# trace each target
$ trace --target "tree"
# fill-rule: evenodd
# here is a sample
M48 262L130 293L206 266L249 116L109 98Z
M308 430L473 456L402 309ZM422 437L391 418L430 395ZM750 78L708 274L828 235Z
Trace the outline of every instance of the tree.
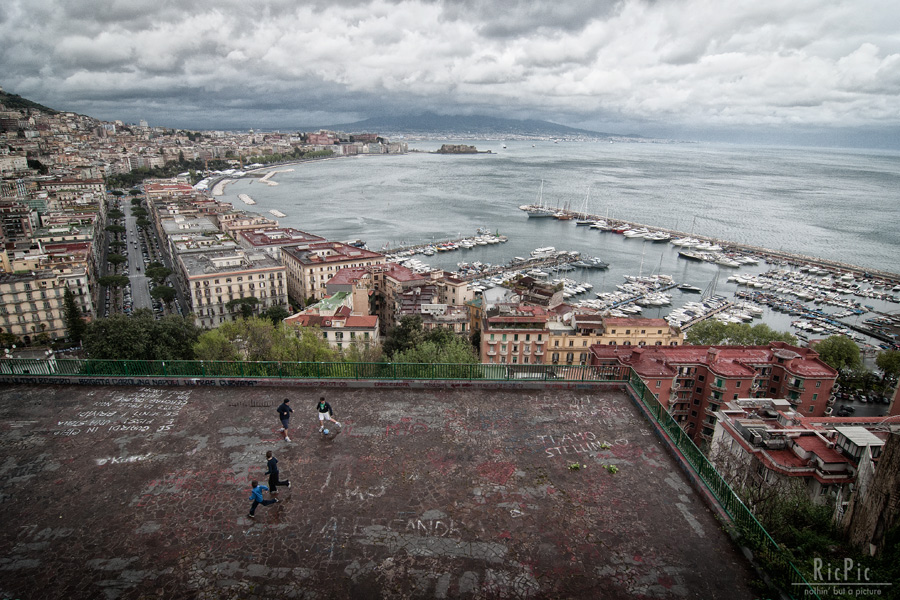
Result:
M137 219L135 223L136 223L137 227L144 229L145 229L150 226L150 221L145 218L142 217Z
M269 319L276 325L291 315L282 305L274 305L263 311L262 316Z
M116 220L120 219L126 215L120 210L116 209L112 209L108 211L108 216L112 219Z
M745 323L724 323L715 319L707 319L691 327L685 337L685 343L692 345L727 345L750 346L764 346L773 341L782 341L794 345L798 344L796 338L789 333L776 331L764 324L759 324L752 326Z
M103 319L99 319L89 324L85 333L83 343L84 350L89 358L98 359L146 360L189 360L194 358L193 348L199 333L192 320L173 315L159 321L155 319L152 312L146 309L137 309L132 316L116 315Z
M900 373L900 350L886 350L879 353L876 357L876 366L883 372L883 379L892 378L896 378Z
M129 190L129 194L135 197L138 196L140 196L142 193L140 189L135 189L137 188Z
M112 264L115 270L118 271L118 267L122 264L127 262L127 258L123 255L112 253L107 256L107 261Z
M156 282L156 283L161 285L172 272L172 270L163 266L150 266L149 264L145 271L145 274ZM160 263L152 263L156 265Z
M110 232L116 235L126 232L126 228L123 226L115 224L110 224L105 227L105 230Z
M150 296L155 299L159 299L168 305L175 300L177 294L175 289L169 286L159 285L150 291Z
M131 210L133 216L138 217L146 217L148 214L147 210L140 207L136 207Z
M391 358L396 354L408 350L417 346L425 340L421 317L417 315L406 315L401 318L397 325L391 328L387 334L383 346L383 350L385 355Z
M64 293L64 320L66 328L66 334L70 343L74 345L80 345L87 326L82 316L82 312L76 303L74 293L67 287Z
M849 338L843 335L833 335L815 345L815 350L824 362L839 372L856 369L862 365L859 348L855 342Z
M231 300L226 303L226 307L233 312L237 307L240 310L242 317L246 319L252 316L255 309L259 302L259 299L252 297L244 297Z
M266 318L252 316L252 317L224 323L219 328L202 333L194 347L197 358L203 360L289 361L294 362L333 362L338 359L338 355L314 328L294 328L281 322L276 325Z
M478 356L476 356L468 340L455 336L443 343L437 341L429 340L407 350L396 353L392 358L393 362L406 363L442 364L473 364L479 362Z

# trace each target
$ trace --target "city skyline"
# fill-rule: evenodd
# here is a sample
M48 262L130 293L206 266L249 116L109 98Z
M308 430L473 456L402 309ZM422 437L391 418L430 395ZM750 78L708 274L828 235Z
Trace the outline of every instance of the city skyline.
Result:
M517 3L513 8L456 2L370 1L331 3L195 3L185 6L163 3L27 3L15 0L0 10L0 32L8 43L0 59L4 89L57 109L77 112L102 119L195 129L292 128L347 123L378 116L414 115L428 112L544 120L588 130L685 139L894 147L900 135L897 66L900 61L900 40L891 24L899 8L879 0L837 4L815 0L799 3L739 2L722 11L704 0L688 0L674 4L639 2Z

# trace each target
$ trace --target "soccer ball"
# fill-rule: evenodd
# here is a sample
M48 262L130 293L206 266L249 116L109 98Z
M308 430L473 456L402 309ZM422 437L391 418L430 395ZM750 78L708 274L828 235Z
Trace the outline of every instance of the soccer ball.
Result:
M324 429L323 432L324 435L328 435L329 434L329 430L328 429Z

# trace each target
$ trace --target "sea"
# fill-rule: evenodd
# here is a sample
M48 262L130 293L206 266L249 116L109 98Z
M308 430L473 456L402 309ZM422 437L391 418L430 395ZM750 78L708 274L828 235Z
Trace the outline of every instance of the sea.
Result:
M601 258L611 265L607 271L577 271L562 275L594 284L592 292L611 291L629 275L662 274L730 298L738 286L725 280L736 269L679 258L676 247L617 235L553 219L530 219L518 206L537 203L616 219L856 265L864 268L900 274L900 153L894 151L771 147L694 143L614 143L595 141L528 141L443 140L410 142L408 154L348 157L277 166L272 185L250 177L228 184L219 200L267 215L271 209L283 212L278 223L338 241L362 239L374 250L473 236L480 227L509 237L509 242L417 258L433 266L455 271L459 262L505 264L515 257L527 257L534 248L551 246ZM475 145L479 154L433 154L444 142ZM764 321L781 330L789 330L791 317L766 310ZM898 312L899 304L865 299L881 312ZM673 290L673 307L698 297ZM763 264L739 269L741 273L755 274L774 267ZM647 309L644 317L664 316L671 307ZM237 196L247 193L257 204L247 207Z

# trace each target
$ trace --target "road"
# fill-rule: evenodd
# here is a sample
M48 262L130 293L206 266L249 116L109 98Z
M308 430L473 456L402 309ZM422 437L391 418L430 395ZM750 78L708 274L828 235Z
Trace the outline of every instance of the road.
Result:
M136 223L137 219L133 214L130 200L122 200L123 211L126 215L126 234L128 265L128 276L131 282L131 286L134 309L143 308L152 309L152 301L149 288L149 279L144 274L145 267L141 253L142 247Z

